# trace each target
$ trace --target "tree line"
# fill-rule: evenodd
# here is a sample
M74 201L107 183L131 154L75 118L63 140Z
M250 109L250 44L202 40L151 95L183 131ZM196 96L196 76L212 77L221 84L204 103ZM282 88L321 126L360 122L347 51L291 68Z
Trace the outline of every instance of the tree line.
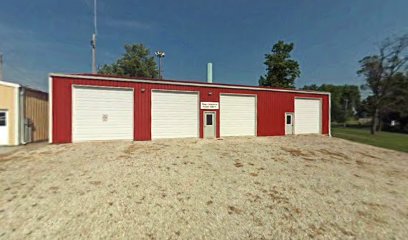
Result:
M371 126L370 130L372 134L382 130L385 123L389 125L393 121L398 121L400 130L408 133L408 34L386 39L380 45L376 54L370 55L363 58L359 61L360 67L356 74L364 79L364 84L360 86L344 85L337 86L328 84L305 86L301 89L310 90L327 91L331 93L331 101L332 105L331 112L332 120L336 122L345 122L351 118L355 118L367 116L371 117ZM260 77L259 82L259 86L294 88L294 82L296 78L300 76L300 68L298 62L292 59L290 54L294 47L293 43L286 43L280 40L272 48L271 53L265 54L266 74ZM360 89L369 90L370 94L367 98L361 101Z
M408 132L408 34L386 39L380 45L376 54L366 56L359 61L360 67L356 74L364 79L364 84L360 86L354 85L341 85L323 84L319 86L314 84L300 88L306 90L326 91L331 93L331 118L333 122L343 123L350 119L362 117L371 117L371 134L383 130L384 124L388 124L393 120L399 122L400 130ZM272 48L270 53L264 55L266 70L265 74L260 76L258 82L259 86L283 88L295 88L295 81L301 74L299 63L291 57L291 53L294 49L294 44L278 41ZM105 64L97 71L102 74L127 76L157 78L159 74L156 62L148 49L142 44L126 44L123 56L111 64ZM370 94L367 98L361 100L360 89L369 90Z

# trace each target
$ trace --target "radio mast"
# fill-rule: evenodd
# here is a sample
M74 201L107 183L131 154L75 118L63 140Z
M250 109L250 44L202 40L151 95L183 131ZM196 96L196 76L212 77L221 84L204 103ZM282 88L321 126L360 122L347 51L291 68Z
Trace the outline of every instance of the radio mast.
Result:
M94 0L94 32L92 35L91 43L92 51L92 73L95 74L97 73L96 60L96 44L97 26L97 0Z

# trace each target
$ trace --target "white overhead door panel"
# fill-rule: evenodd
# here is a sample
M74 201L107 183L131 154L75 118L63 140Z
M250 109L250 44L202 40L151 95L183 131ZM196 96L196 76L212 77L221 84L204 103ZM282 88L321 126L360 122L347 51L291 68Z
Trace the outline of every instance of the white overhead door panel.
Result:
M134 97L132 89L108 88L84 87L74 86L73 91L73 141L106 140L133 140L134 112Z
M151 100L152 106L152 139L165 138L176 138L195 137L199 137L199 102L198 93L163 91L153 91Z
M295 99L295 117L294 121L295 125L295 134L310 134L314 133L316 134L321 133L321 103L320 99Z
M220 95L220 132L221 136L256 136L256 96L234 95Z

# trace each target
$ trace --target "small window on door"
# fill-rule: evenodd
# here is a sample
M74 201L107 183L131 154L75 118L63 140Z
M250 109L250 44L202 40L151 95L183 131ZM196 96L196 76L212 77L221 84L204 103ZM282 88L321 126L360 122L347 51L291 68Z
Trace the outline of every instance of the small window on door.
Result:
M208 126L212 126L213 124L213 115L211 114L207 114L206 117L206 125Z
M286 115L286 124L292 124L292 116L290 115Z
M6 126L6 113L4 112L0 112L0 126Z

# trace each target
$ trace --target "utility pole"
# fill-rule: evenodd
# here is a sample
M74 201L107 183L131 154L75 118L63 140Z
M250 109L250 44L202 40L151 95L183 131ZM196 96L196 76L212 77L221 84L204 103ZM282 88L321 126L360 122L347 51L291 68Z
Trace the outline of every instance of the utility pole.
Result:
M92 47L92 73L95 74L97 73L96 60L96 44L97 26L97 0L94 0L94 32L92 35L91 45Z
M165 52L163 51L156 51L155 54L158 59L159 77L159 79L162 79L163 78L162 73L161 58L164 58L165 56Z
M4 80L3 79L3 55L0 51L0 81Z

